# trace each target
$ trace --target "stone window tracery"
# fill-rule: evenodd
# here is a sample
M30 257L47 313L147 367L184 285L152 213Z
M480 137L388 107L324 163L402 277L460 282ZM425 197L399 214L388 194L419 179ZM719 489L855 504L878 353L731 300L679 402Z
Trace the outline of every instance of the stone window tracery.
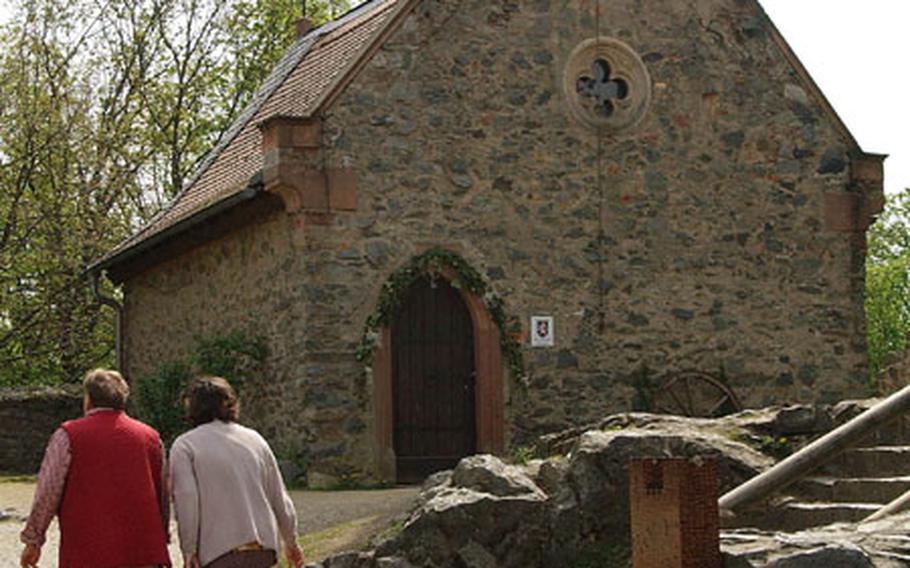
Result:
M609 63L605 59L599 58L593 64L590 76L581 76L576 83L576 90L579 95L592 99L595 113L601 114L605 117L611 116L615 109L614 101L625 99L628 95L628 84L622 79L611 77L611 69Z
M650 77L641 59L628 45L614 38L599 37L583 41L570 55L566 68L564 80L565 91L573 116L582 123L592 128L616 131L636 125L643 117L650 103L651 89Z

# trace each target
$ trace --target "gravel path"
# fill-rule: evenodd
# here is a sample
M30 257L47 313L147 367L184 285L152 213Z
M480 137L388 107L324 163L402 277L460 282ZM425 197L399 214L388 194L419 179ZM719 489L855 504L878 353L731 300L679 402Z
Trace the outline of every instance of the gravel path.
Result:
M414 487L392 489L361 491L292 491L291 495L298 513L300 534L305 534L322 530L329 527L370 516L377 516L388 520L405 513L410 507L419 490Z
M419 489L411 487L382 490L358 491L292 491L291 495L297 509L301 534L307 534L352 521L369 517L379 518L373 525L383 525L408 511ZM0 482L0 568L18 568L18 559L22 548L18 536L29 510L34 489L34 483L12 482ZM48 541L43 548L40 566L49 568L56 565L58 534L55 521L48 532ZM170 545L172 559L179 565L180 555L176 543ZM176 535L176 529L172 525L172 534Z

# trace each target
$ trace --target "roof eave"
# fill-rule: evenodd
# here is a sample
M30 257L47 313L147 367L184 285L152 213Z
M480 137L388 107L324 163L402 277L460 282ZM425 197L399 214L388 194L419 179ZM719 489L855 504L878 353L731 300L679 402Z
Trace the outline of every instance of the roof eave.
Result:
M140 255L196 227L218 215L242 203L248 202L260 195L264 189L260 176L254 176L250 183L241 191L232 195L228 198L216 201L187 218L180 221L132 247L127 248L112 256L98 260L86 268L85 273L90 274L96 273L114 268L136 258Z

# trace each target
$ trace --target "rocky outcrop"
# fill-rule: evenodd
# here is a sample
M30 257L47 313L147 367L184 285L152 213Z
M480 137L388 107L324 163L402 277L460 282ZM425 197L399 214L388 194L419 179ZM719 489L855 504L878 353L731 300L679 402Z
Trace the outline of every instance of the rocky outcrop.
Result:
M712 434L742 442L763 453L769 454L778 459L857 416L875 405L880 399L844 400L836 404L790 405L748 410L714 419L690 418L679 416L644 413L627 413L611 415L598 422L580 427L572 428L540 437L534 449L537 454L546 456L569 453L577 443L581 435L592 430L608 431L632 428L647 431L667 429L677 431L696 431L703 434Z
M675 456L717 459L723 488L733 487L771 464L772 460L742 443L700 428L700 422L683 420L669 427L592 430L577 436L570 451L563 455L522 465L508 465L495 456L481 455L463 459L454 470L431 476L422 491L417 506L399 534L381 544L375 551L331 558L322 563L323 568L371 568L383 566L450 568L533 568L539 566L571 566L574 558L599 550L627 550L629 537L628 462L631 458Z
M642 414L623 414L608 417L594 428L570 430L542 439L537 450L555 453L549 457L513 466L492 455L473 456L462 460L454 470L435 474L424 485L415 508L399 533L369 552L348 553L328 559L317 568L519 568L624 565L629 539L628 460L645 457L686 457L717 460L722 493L770 466L774 460L756 449L763 438L811 436L814 431L829 428L870 405L865 400L828 407L795 406L751 411L716 420ZM789 534L743 529L721 531L721 544L725 568L896 568L910 565L910 537L906 536L909 513L866 525L840 524Z
M511 567L534 566L544 552L552 532L549 525L548 495L536 485L524 468L505 464L495 456L481 455L463 459L454 470L431 478L422 492L418 507L399 535L380 546L377 552L381 556L396 556L404 558L417 566L485 568L495 566Z
M722 532L721 536L726 568L756 568L760 567L777 568L896 568L910 566L910 539L906 528L910 522L910 513L903 513L876 522L859 525L846 523L831 525L816 529L787 534L763 532L749 529Z

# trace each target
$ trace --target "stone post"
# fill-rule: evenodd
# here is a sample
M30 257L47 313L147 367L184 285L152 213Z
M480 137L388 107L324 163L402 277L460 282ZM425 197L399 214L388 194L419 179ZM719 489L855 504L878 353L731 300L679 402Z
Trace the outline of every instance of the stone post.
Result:
M717 466L715 460L678 458L648 459L632 460L629 465L630 481L630 506L633 568L721 568L721 558L719 545L718 488Z

